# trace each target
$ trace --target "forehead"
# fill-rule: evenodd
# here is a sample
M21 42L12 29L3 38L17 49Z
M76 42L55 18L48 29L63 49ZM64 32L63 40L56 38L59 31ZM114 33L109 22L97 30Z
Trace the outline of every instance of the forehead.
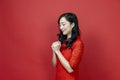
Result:
M65 17L62 17L60 20L60 24L63 23L67 23L68 22Z

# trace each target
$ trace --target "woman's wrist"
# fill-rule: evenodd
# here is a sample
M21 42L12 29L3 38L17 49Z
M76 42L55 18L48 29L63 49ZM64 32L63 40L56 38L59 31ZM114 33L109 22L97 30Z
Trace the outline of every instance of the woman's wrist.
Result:
M56 54L59 54L60 52L60 50L55 51Z

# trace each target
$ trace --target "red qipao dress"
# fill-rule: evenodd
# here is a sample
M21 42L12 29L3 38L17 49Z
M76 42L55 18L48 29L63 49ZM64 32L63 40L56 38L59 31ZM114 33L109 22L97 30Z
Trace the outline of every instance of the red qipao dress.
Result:
M56 74L56 80L77 80L79 75L78 76L79 72L79 64L81 60L81 58L83 51L83 44L80 38L80 36L77 37L77 38L73 43L71 47L72 48L65 48L66 44L66 40L64 43L62 43L60 50L62 54L69 63L72 68L74 71L71 73L67 72L67 70L63 67L58 58L57 56Z

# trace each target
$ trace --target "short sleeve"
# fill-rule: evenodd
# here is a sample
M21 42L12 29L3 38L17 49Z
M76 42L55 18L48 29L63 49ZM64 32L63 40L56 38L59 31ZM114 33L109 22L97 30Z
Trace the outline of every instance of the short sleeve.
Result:
M70 66L74 69L79 65L83 51L83 43L79 41L77 42L73 45L71 58L70 58L69 62Z

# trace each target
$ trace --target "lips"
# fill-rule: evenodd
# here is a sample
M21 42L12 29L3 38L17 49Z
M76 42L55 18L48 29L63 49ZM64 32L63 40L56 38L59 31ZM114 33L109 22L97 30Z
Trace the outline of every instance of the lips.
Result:
M61 30L63 32L66 30Z

